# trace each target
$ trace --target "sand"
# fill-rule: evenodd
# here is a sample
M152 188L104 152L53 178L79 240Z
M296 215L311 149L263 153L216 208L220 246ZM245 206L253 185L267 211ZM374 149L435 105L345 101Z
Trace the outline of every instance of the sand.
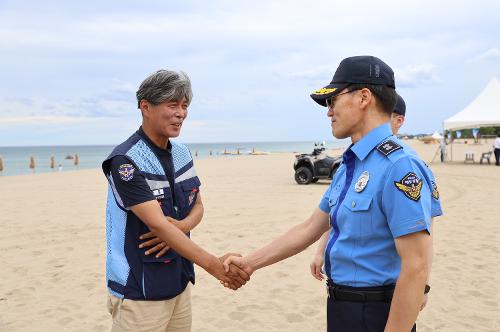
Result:
M0 331L109 331L111 320L106 310L105 265L105 223L104 219L106 184L104 176L97 169L70 172L0 177L1 224L0 243L0 264L2 271L0 286ZM435 224L435 258L431 279L432 288L429 303L417 320L419 331L499 331L500 245L500 168L492 165L463 164L464 151L476 150L476 162L480 153L490 149L490 145L455 144L453 149L456 162L447 164L431 163L437 180L445 213ZM221 255L229 251L247 253L263 245L292 226L309 216L328 186L327 182L304 186L297 185L293 178L293 154L274 154L259 156L245 156L200 160L195 161L202 184L201 190L205 208L205 217L193 234L194 240L215 254ZM197 283L193 290L193 331L326 331L325 305L326 297L324 285L309 275L309 264L315 249L314 245L301 254L256 272L248 285L236 292L225 289L201 268L197 268ZM428 163L434 155L438 145L410 142Z

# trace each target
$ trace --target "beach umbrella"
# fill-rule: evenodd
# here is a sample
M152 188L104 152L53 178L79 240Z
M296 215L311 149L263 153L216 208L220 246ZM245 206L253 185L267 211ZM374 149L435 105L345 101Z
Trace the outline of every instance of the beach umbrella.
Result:
M30 156L29 168L33 170L34 173L35 170L35 160L34 156Z
M74 161L74 165L77 166L79 165L79 158L78 154L75 154Z
M3 160L1 156L0 157L0 173L3 172L4 167L3 164Z
M50 168L53 170L55 167L55 160L54 156L51 156L50 159Z

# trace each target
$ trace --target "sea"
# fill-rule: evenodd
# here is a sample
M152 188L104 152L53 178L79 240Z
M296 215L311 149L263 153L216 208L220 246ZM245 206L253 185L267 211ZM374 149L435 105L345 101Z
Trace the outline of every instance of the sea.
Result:
M52 172L61 172L82 169L100 168L103 160L111 152L115 145L83 145L79 146L54 146L0 147L0 170L3 166L0 176L6 176ZM253 152L278 153L311 153L316 144L324 144L326 149L344 148L349 145L349 140L334 140L336 141L316 142L309 141L297 142L239 142L217 143L187 143L194 159L217 158L231 158L235 156L249 154ZM34 160L34 168L29 168L31 156ZM55 158L53 167L51 169L51 157ZM77 161L75 164L76 156L78 155Z

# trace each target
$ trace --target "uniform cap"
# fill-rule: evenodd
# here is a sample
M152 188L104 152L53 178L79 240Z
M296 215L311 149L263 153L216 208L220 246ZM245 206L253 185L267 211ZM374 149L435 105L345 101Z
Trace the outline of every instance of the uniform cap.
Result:
M406 109L406 105L404 100L398 93L397 95L397 99L395 107L393 111L393 113L399 114L400 115L405 116Z
M342 60L335 73L330 84L320 89L315 91L310 95L312 99L322 106L326 106L326 100L334 96L351 84L360 84L383 85L393 88L395 88L394 72L387 64L378 58L373 56L354 56Z

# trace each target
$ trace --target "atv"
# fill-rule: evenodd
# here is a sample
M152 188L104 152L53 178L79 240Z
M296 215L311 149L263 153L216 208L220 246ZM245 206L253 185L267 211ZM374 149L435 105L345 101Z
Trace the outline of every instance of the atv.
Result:
M330 157L323 152L325 149L324 144L315 144L312 154L304 154L296 155L296 159L294 163L295 179L298 184L304 184L315 183L321 179L327 179L331 180L342 161L342 156Z

